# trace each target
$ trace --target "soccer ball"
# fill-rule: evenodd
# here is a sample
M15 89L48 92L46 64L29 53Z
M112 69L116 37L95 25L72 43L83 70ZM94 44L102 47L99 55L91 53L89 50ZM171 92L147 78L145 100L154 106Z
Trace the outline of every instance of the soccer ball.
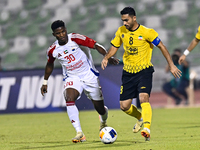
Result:
M115 142L117 138L117 133L115 129L111 127L104 127L100 132L99 136L101 141L105 144L111 144Z

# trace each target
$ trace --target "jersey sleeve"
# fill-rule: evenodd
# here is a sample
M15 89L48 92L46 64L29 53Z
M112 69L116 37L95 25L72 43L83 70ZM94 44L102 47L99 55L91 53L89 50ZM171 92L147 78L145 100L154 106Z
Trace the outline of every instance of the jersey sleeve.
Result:
M119 48L121 46L122 42L121 38L120 37L120 28L118 28L117 33L116 31L115 35L111 41L111 43L114 47Z
M199 25L198 30L195 37L199 40L200 40L200 27Z
M53 56L53 51L55 50L56 46L54 43L52 46L51 45L47 51L47 59L49 63L53 63L55 60L55 58Z
M147 41L152 42L158 37L158 33L153 29L149 29L146 34L146 37Z
M86 36L80 34L72 33L71 40L75 42L79 45L85 46L90 48L94 48L94 46L96 42L96 41Z

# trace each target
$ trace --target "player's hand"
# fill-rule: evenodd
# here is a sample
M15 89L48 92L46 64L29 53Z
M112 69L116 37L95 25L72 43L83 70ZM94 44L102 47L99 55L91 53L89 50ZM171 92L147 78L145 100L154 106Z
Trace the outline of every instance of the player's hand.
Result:
M111 64L115 65L119 64L119 59L112 57L108 59L109 64Z
M42 85L41 90L41 94L44 96L45 93L47 93L47 85Z
M178 62L181 66L181 63L187 58L185 57L187 56L183 55L179 58Z
M101 63L101 67L103 70L107 67L108 59L106 59L105 56Z
M173 66L170 66L170 71L173 75L175 78L180 78L181 77L181 73L182 73L175 65L171 65Z

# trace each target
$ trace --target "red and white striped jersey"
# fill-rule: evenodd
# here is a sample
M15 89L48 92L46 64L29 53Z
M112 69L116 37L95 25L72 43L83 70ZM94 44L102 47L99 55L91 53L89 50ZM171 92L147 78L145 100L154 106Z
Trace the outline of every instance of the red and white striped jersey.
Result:
M56 58L60 63L62 67L63 71L64 78L71 75L76 75L80 77L80 78L84 78L88 72L92 72L91 73L96 75L97 77L99 74L99 73L94 66L93 60L89 48L93 48L96 41L87 37L86 36L74 33L70 33L72 34L68 34L68 42L64 45L59 45L57 40L51 45L47 51L47 54L48 62L53 63Z

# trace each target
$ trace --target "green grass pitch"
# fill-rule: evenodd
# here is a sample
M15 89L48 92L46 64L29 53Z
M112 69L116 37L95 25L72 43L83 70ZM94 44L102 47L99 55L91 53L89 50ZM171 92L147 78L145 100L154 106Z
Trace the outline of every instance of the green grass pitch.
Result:
M136 121L137 120L127 115L120 110L109 110L108 126L114 127L118 133L118 137L115 143L111 144L102 144L99 138L99 121L97 111L80 111L80 117L82 128L87 139L87 142L73 144L71 140L76 134L74 129L70 122L66 112L56 113L44 113L24 114L0 115L0 150L29 150L27 149L36 150L90 150L196 150L200 149L200 108L180 108L178 109L153 109L153 114L151 130L151 139L149 142L145 142L143 137L138 133L132 133L132 129Z

